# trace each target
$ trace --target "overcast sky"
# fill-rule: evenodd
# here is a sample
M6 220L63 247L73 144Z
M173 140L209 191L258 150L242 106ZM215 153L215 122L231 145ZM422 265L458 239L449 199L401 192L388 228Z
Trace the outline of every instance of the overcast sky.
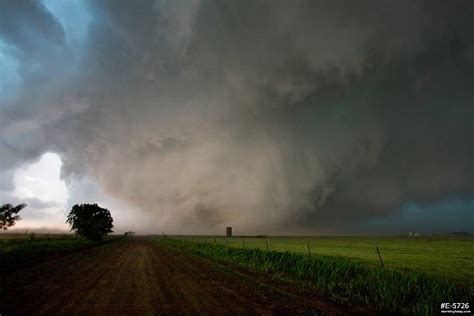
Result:
M343 234L474 231L474 4L470 0L342 1L162 1L0 0L0 203L28 203L17 229L66 229L65 216L74 203L97 203L111 210L118 232L131 229L143 233L222 233L226 226L233 226L236 233L305 234Z

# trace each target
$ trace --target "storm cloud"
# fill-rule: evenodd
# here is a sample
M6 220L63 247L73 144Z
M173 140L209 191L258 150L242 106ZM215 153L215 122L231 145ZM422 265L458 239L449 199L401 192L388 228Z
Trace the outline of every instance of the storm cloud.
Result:
M9 97L0 97L0 174L6 177L12 169L49 151L59 154L63 162L62 177L68 182L86 177L94 180L107 194L151 215L158 231L164 228L177 232L217 232L228 224L246 232L341 232L352 223L393 216L409 203L428 205L451 200L472 200L474 196L473 170L474 152L474 6L471 1L251 1L82 1L88 18L68 23L50 11L49 2L0 0L0 55L14 64L18 80ZM5 177L0 186L10 183Z

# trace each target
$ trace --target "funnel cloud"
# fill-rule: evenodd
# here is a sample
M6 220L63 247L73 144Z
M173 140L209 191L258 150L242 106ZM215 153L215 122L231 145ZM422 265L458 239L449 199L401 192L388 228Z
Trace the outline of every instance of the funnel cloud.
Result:
M73 183L91 182L131 211L130 222L140 222L141 212L148 217L137 230L189 233L216 233L231 225L243 233L349 233L357 230L359 223L394 218L413 203L426 209L422 216L441 218L439 205L445 205L448 216L450 201L455 201L457 221L436 224L436 230L474 230L472 223L474 191L474 4L470 1L300 1L67 1L0 1L0 71L5 79L0 79L0 186L11 186L11 170L40 158L46 151L58 154L62 162L61 176L71 188L81 189ZM378 227L365 227L363 232L377 231ZM85 196L70 189L69 195ZM390 231L405 232L401 226Z

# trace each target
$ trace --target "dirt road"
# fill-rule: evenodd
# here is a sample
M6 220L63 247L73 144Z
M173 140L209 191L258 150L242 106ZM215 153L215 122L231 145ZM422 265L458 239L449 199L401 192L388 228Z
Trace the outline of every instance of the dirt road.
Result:
M233 268L168 248L143 237L112 243L77 253L59 257L19 270L8 276L3 276L3 290L7 293L0 298L0 314L20 313L33 314L141 314L219 314L271 314L318 313L322 311L330 314L339 313L334 307L322 301L316 296L282 282L276 281L270 277Z

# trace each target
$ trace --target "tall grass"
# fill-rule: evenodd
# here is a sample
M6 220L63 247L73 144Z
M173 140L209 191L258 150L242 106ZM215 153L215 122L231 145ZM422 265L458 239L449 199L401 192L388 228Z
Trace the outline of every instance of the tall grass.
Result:
M283 252L288 251L293 253L308 254L308 244L312 253L325 256L348 258L354 261L358 261L375 266L380 266L380 261L376 249L378 247L382 256L384 264L388 269L409 269L442 278L450 279L456 283L468 286L474 286L474 236L431 236L417 237L395 236L263 236L259 238L248 236L235 237L227 239L221 236L177 236L173 238L188 240L193 239L202 242L214 242L223 245L227 242L230 247L242 248L242 239L245 243L245 248L258 248L266 251L268 243L269 249Z
M409 270L392 270L379 268L342 258L318 256L309 257L304 255L286 252L268 251L257 249L239 249L216 244L198 244L187 241L162 238L161 242L169 246L181 249L188 252L236 264L257 271L275 273L304 282L314 289L322 293L334 302L347 305L355 305L373 310L377 310L392 313L415 314L434 314L439 312L440 302L469 302L472 298L472 288L460 287L449 281Z

